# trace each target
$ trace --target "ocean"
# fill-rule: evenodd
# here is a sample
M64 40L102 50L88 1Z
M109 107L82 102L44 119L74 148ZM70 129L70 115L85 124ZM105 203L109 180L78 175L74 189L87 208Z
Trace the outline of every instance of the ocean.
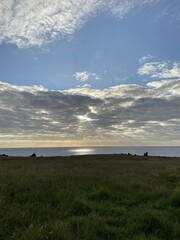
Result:
M151 156L163 156L180 157L180 147L148 147L142 146L144 147L74 147L46 148L0 148L0 155L2 154L6 154L9 156L29 156L34 153L38 156L61 156L80 155L84 155L103 154L118 154L122 153L126 154L129 153L133 154L142 155L146 152L148 152L150 157Z

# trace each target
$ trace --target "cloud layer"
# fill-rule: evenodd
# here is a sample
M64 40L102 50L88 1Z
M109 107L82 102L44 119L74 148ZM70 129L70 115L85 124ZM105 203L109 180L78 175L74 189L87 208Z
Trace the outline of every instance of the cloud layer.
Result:
M179 136L180 124L180 80L164 80L150 83L144 87L132 84L126 85L122 85L102 90L97 90L89 88L85 88L71 89L67 91L50 91L42 87L32 86L34 87L14 86L4 83L0 83L0 144L8 143L12 146L13 142L29 143L31 142L44 144L47 142L57 143L71 144L75 145L82 144L96 145L100 144L109 145L152 145L156 144L163 145L178 145L180 142Z
M99 11L104 11L108 13L114 14L122 18L132 9L158 0L85 0L30 0L0 0L0 43L4 42L16 44L20 48L25 48L35 46L41 46L60 37L73 34L76 30L82 27L90 16L95 16Z

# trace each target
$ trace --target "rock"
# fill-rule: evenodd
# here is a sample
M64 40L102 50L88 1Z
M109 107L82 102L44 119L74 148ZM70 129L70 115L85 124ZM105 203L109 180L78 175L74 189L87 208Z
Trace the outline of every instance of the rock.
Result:
M148 152L146 152L145 151L144 156L148 156Z
M1 154L0 156L7 157L9 156L5 154Z
M34 153L29 157L36 157L36 153Z

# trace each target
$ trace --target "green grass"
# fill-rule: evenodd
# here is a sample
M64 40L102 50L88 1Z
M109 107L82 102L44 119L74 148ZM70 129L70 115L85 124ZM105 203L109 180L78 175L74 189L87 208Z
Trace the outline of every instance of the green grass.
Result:
M0 239L7 240L13 239L24 240L96 240L129 240L133 239L138 240L180 240L180 158L145 157L121 155L99 155L97 156L57 157L45 158L18 158L12 157L4 158L0 157Z

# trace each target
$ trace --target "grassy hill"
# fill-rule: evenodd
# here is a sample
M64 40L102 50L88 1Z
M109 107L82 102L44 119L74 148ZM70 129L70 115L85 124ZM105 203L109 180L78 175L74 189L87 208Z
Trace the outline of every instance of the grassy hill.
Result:
M120 155L97 155L94 156L54 157L32 158L10 157L0 157L0 239L7 240L11 239L26 240L91 240L128 240L135 239L137 240L180 239L180 158L147 157Z

